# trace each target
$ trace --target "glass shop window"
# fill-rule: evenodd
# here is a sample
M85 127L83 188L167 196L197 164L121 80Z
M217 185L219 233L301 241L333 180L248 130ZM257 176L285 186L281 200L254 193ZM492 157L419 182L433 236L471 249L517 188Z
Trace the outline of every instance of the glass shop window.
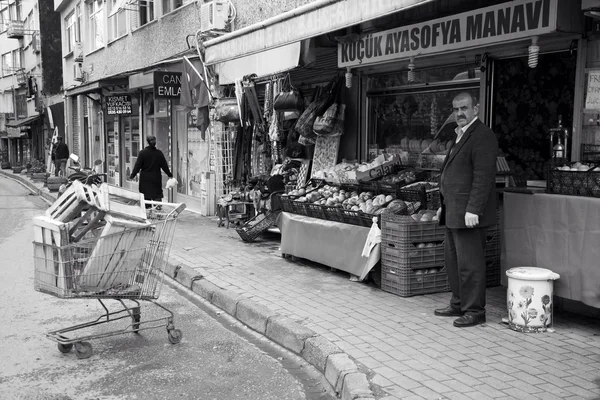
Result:
M369 114L367 145L369 150L368 159L372 159L383 152L394 153L400 150L416 153L426 152L434 154L444 154L451 145L450 141L454 139L456 125L452 109L452 100L459 93L465 91L471 93L476 99L479 95L480 85L480 71L463 65L432 69L416 70L414 81L409 83L407 71L371 77L370 82L370 89L367 93Z

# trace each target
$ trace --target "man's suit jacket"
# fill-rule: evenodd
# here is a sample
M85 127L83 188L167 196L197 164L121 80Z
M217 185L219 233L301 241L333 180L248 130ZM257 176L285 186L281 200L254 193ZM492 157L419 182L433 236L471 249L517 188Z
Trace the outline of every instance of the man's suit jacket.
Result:
M491 226L496 223L496 190L495 186L496 162L498 151L498 141L493 131L483 124L480 120L476 119L462 136L461 140L453 145L448 154L442 167L440 181L440 187L442 203L442 214L440 218L440 223L444 223L449 228L466 228L464 219L466 211L479 216L479 227Z

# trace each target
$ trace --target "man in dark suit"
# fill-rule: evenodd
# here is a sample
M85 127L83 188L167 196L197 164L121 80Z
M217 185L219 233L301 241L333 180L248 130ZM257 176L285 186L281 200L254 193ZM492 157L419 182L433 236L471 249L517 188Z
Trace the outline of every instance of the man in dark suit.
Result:
M446 225L445 254L445 263L452 294L449 307L435 310L435 315L458 317L454 322L455 327L471 327L485 322L486 288L486 275L485 250L487 227L496 223L496 200L495 179L498 144L495 134L476 117L479 110L475 99L468 93L461 93L453 99L453 110L458 127L456 129L457 137L446 158L441 170L440 187L442 206L438 211L440 223Z

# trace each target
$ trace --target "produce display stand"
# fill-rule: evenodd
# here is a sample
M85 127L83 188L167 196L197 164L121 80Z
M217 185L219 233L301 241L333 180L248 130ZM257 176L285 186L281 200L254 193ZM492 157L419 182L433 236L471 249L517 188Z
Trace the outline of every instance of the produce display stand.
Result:
M182 332L174 327L174 313L155 301L159 298L164 276L164 268L167 261L178 215L185 209L185 205L150 201L135 204L131 202L131 196L120 191L109 198L103 195L113 190L93 190L90 198L67 192L68 202L61 198L47 211L47 215L34 218L34 286L36 290L63 299L98 299L105 313L94 320L48 332L45 336L58 343L58 350L66 354L74 347L77 358L89 358L92 353L92 346L87 340L96 339L166 326L169 341L174 344L181 340ZM141 320L141 301L148 301L165 311L167 316L148 320ZM118 321L126 318L131 322L119 329L97 332L90 328ZM109 299L117 301L122 308L111 312L104 302ZM146 215L146 221L140 222L141 212ZM81 210L81 214L72 213L74 209ZM110 210L116 211L117 217Z
M363 257L362 253L370 228L352 225L346 223L331 221L294 214L282 211L278 224L281 234L281 252L283 257L295 257L309 260L348 273L357 277L365 276L380 259L379 244L372 250L369 257Z

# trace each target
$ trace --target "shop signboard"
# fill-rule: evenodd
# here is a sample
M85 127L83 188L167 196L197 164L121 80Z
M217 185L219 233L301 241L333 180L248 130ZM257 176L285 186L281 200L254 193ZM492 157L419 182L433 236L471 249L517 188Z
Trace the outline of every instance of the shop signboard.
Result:
M425 22L384 31L366 35L355 41L338 44L338 64L339 68L355 67L414 57L464 49L521 39L557 31L558 0L516 0Z
M181 72L175 72L155 71L153 80L154 86L154 92L155 98L161 98L166 99L179 98L181 93Z
M130 95L120 95L116 96L110 96L106 97L106 101L107 111L108 115L126 115L132 113L132 99Z
M27 126L22 126L24 127L6 127L7 133L7 137L10 138L19 138L27 134L27 130L31 127Z

